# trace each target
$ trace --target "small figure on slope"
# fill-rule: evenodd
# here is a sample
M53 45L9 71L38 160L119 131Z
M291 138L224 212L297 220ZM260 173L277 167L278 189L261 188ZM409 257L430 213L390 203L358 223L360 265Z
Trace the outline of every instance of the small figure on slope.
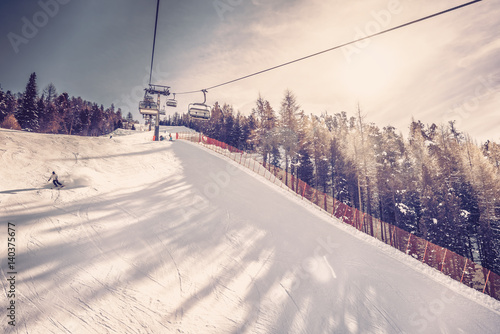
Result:
M53 171L51 176L48 181L53 180L53 185L54 183L55 187L59 187L57 186L63 187L63 185L58 181L58 177L56 173Z

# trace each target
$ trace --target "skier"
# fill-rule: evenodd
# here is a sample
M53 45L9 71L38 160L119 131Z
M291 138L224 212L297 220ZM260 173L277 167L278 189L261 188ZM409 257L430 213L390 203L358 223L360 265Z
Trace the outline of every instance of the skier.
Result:
M48 181L53 180L53 185L54 183L55 187L62 186L60 187L64 186L58 181L58 177L56 173L53 171L51 176Z

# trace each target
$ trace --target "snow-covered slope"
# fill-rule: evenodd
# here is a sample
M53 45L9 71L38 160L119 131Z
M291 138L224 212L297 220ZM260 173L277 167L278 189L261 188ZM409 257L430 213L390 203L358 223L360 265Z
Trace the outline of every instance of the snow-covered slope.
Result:
M95 138L35 134L1 129L0 134L0 219L2 223L0 238L2 297L0 301L0 330L8 333L497 333L500 326L500 303L444 277L416 261L330 218L285 190L271 184L234 163L198 145L182 141L151 142L152 133ZM12 285L8 282L7 239L8 222L15 225L15 297L9 296ZM54 169L66 187L52 190L47 180ZM15 300L15 327L10 325L8 306Z

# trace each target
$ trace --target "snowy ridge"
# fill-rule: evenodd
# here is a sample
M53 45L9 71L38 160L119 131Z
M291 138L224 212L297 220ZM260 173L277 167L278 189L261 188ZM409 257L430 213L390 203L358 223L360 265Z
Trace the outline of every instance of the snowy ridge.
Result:
M16 235L16 297L0 299L0 308L6 310L10 299L16 302L16 327L9 325L6 312L0 314L0 327L7 333L311 333L496 333L500 327L499 302L433 274L431 269L387 246L331 218L310 204L207 148L184 141L151 142L151 133L94 138L38 134L0 130L0 169L3 180L0 191L0 221L14 223ZM46 181L54 169L66 187L60 190L52 189ZM0 266L3 294L8 295L7 260L4 256ZM6 224L0 237L0 247L7 249Z

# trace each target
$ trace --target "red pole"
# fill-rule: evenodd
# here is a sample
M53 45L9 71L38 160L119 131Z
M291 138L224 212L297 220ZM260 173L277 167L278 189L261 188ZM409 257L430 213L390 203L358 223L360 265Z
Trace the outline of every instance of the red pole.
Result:
M443 257L441 269L440 271L442 272L443 271L445 259L447 254L447 250L448 249L444 248L445 249L445 253Z
M424 256L422 262L424 263L425 262L426 252L428 247L429 241L427 241L424 253Z
M393 231L390 237L391 246L393 246L394 248L393 242L393 240L395 245L395 230L396 226L394 226Z
M489 280L489 275L490 277L491 270L489 270L485 284L483 289L483 293L485 293L485 291L487 284Z
M462 283L465 272L466 266L468 261L467 257L466 259L462 275L460 282L461 283Z
M385 227L382 221L380 219L379 221L380 223L381 239L384 243L385 241Z
M409 240L408 238L407 248L405 253L408 254L408 251L411 238L412 234L410 232Z

